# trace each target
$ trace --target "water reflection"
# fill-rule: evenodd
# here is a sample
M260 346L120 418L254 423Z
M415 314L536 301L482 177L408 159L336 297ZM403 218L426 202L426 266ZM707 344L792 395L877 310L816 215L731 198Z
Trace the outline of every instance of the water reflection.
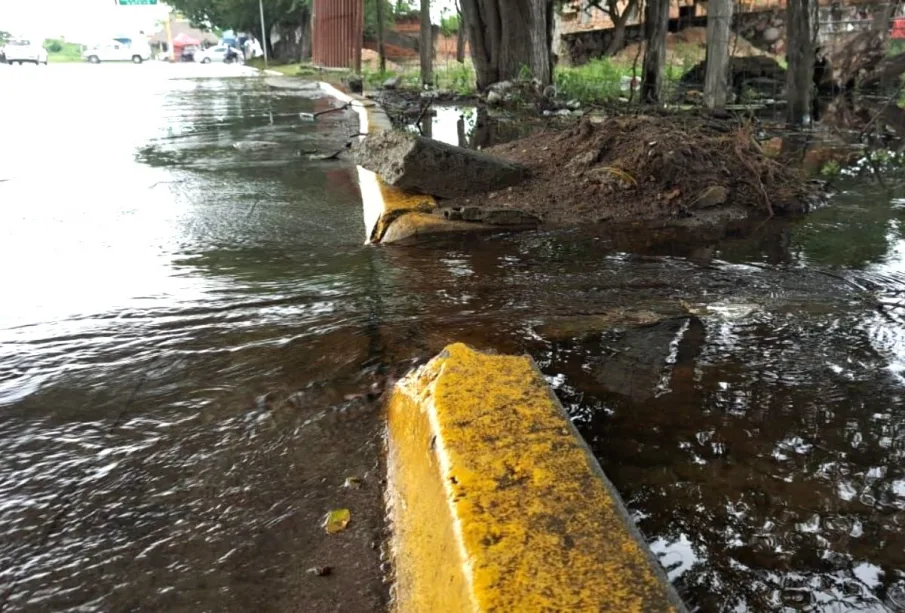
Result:
M801 221L764 224L726 239L681 238L664 229L635 236L592 228L442 239L418 246L366 248L353 168L348 164L324 164L296 153L343 144L348 135L341 116L302 126L292 116L330 102L251 81L140 83L152 100L147 123L110 132L94 157L80 156L53 181L29 169L33 152L11 161L15 179L0 184L0 199L30 204L0 208L1 257L0 282L15 295L0 312L0 588L10 609L286 610L310 587L291 572L320 541L308 512L336 502L317 498L326 469L361 457L362 430L376 420L366 396L389 375L400 375L456 339L494 352L531 353L608 472L681 593L702 611L853 610L893 611L905 601L905 387L905 314L901 194L892 180L881 187L868 177L843 181L834 203ZM61 121L52 127L81 142L99 138L92 123Z

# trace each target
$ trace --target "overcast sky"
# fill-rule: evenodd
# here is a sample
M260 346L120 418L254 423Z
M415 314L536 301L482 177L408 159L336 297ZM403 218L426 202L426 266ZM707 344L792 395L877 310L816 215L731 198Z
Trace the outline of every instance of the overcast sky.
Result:
M50 38L62 35L75 42L91 43L121 35L136 35L141 29L151 34L155 29L155 23L166 15L166 8L162 6L117 6L114 0L0 0L0 30L10 31L13 35L34 38Z
M117 6L114 0L0 0L0 30L10 31L13 35L38 39L62 36L74 42L91 43L121 35L132 36L143 30L148 34L156 31L155 23L165 17L167 8L163 5L153 6ZM450 12L455 10L455 0L432 0L432 21L439 23L441 14L445 11Z

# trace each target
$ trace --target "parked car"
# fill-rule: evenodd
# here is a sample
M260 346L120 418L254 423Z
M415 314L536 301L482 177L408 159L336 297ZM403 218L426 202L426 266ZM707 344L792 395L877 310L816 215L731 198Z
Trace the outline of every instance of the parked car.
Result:
M0 53L5 58L5 62L10 64L17 63L21 65L24 63L33 63L36 65L48 63L48 55L46 50L41 46L25 39L14 39L7 42Z
M136 64L140 64L144 61L151 59L151 51L150 47L147 43L135 42L128 44L121 41L113 40L112 41L91 47L82 52L82 58L91 63L123 61L130 61Z
M234 48L232 48L227 45L218 45L195 54L195 61L205 64L215 62L225 62L238 61L241 57L241 52ZM232 53L230 57L230 49Z

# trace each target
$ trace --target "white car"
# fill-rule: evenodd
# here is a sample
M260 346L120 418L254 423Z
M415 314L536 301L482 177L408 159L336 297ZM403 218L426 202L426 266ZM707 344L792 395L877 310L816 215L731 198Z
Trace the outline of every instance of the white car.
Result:
M48 61L48 55L46 50L41 46L25 39L15 39L9 41L0 52L9 64L17 63L20 65L26 63L42 64L47 65Z
M149 45L145 43L135 42L128 44L115 40L89 48L82 52L82 58L91 63L125 61L129 61L138 64L151 59L151 50Z
M196 62L199 62L205 64L215 62L225 62L229 47L226 45L217 45L217 46L209 48L203 51L197 52L194 57ZM237 60L241 58L239 50L233 49L233 51Z

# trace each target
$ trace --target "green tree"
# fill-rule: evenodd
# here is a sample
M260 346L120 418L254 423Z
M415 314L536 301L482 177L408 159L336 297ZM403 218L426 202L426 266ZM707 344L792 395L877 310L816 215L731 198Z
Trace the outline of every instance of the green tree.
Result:
M252 33L273 52L270 37L261 32L259 4L258 0L170 0L168 4L186 16L194 24L202 27L230 29ZM309 25L311 0L263 0L264 18L268 31L274 27L307 29Z
M7 31L4 31L0 30L0 45L3 45L7 43L12 37L11 33Z
M382 2L383 12L384 30L389 29L392 25L394 20L395 10L393 4L390 0L366 0L364 4L364 33L367 38L375 38L377 35L377 25L378 21L377 12L377 2Z
M451 36L459 32L460 27L458 14L448 15L442 17L440 27L440 32L445 36Z

